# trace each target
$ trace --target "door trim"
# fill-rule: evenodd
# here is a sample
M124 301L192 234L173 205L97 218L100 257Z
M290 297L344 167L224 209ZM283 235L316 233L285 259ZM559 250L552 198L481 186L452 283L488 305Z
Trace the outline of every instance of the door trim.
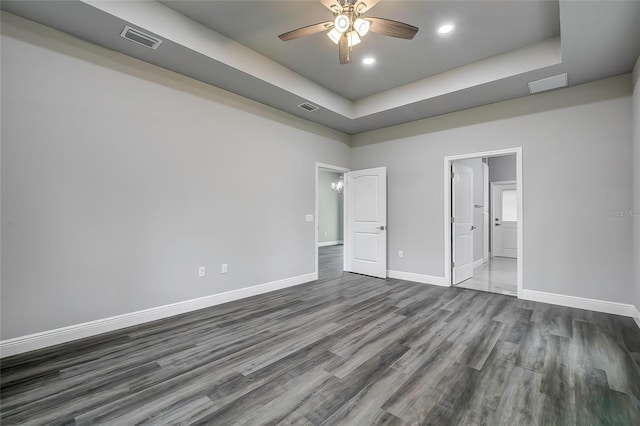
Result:
M315 261L315 279L318 280L319 268L318 264L319 260L318 244L319 242L319 222L318 218L319 210L319 194L318 190L319 182L319 169L325 169L337 172L344 173L351 171L350 169L318 162L315 162L315 201L314 224L314 239ZM345 236L346 209L343 209L343 234L342 239L344 242ZM344 264L346 254L343 253L343 266Z
M518 218L517 229L517 297L522 296L523 286L523 226L524 222L523 205L523 198L524 186L522 168L522 147L515 147L506 149L478 152L449 156L445 156L443 161L444 191L444 212L443 216L444 230L444 273L445 281L448 286L452 286L451 260L451 226L450 221L451 213L451 186L450 171L451 163L456 160L484 157L492 157L512 154L516 154L516 169Z
M488 163L483 162L483 233L484 237L483 246L483 262L485 263L490 260L490 212L490 193L489 172Z

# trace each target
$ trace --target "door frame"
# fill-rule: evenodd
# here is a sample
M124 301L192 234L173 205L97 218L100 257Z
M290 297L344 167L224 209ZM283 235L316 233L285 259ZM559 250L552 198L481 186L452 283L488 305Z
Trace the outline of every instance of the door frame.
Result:
M318 162L315 162L315 203L314 224L315 270L314 275L316 280L318 279L319 269L319 253L318 249L319 237L319 220L318 216L319 212L319 173L320 169L324 169L342 173L350 172L351 169ZM343 242L345 240L344 236L346 231L345 227L346 219L346 208L343 208ZM343 252L343 269L346 254ZM344 199L343 200L343 207L344 205ZM342 196L344 197L344 191Z
M491 187L490 192L490 225L493 224L493 220L491 220L495 218L495 211L494 206L495 198L494 200L495 194L495 190L496 186L503 185L517 185L517 181L496 181L490 183ZM490 257L495 257L495 240L494 236L495 228L491 225L490 230L491 236L490 241L491 239Z
M483 264L489 261L491 256L490 237L490 193L489 170L487 162L483 162L483 233L484 237L483 246Z
M453 161L457 160L486 157L493 157L516 154L516 170L518 219L517 228L517 297L521 296L523 289L523 196L524 189L522 167L522 147L513 147L504 149L478 152L448 156L444 156L444 165L443 169L444 183L444 212L443 216L444 230L444 270L445 282L447 286L452 286L452 272L451 215L451 165Z

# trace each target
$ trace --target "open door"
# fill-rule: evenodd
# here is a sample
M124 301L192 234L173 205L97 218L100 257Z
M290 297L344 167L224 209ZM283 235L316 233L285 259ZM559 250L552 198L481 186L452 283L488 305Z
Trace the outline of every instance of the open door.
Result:
M345 207L346 213L345 228L345 271L383 278L387 278L387 190L386 167L372 168L345 173Z
M475 228L473 225L473 211L474 207L473 200L473 168L462 164L452 163L452 210L453 214L452 221L452 256L453 262L452 266L453 280L454 285L459 283L472 277L473 273L473 231Z

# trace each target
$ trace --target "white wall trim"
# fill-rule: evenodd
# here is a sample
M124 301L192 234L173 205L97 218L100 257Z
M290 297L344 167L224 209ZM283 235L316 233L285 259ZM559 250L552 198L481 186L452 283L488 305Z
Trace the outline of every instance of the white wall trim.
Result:
M285 279L199 298L120 315L0 341L0 357L7 357L116 330L213 306L317 280L317 272ZM527 300L632 317L640 328L640 312L634 305L530 290L523 290L520 298ZM445 278L401 271L387 270L388 277L397 279L440 286L449 286Z
M634 305L624 303L605 301L574 296L565 295L525 289L518 298L532 301L552 304L600 312L631 317L635 319L637 324L640 322L640 314Z
M310 273L240 289L152 308L88 322L41 332L0 341L0 357L6 357L31 351L124 328L205 308L241 299L317 280L317 273Z
M480 258L480 259L474 261L473 265L473 269L474 269L481 266L486 262L484 258Z
M449 286L444 277L440 277L414 273L399 271L391 270L387 270L387 276L390 278L398 279L415 282L434 285L441 286Z
M343 244L343 240L336 240L334 241L330 241L320 242L316 245L319 247L330 246L336 245L340 245Z

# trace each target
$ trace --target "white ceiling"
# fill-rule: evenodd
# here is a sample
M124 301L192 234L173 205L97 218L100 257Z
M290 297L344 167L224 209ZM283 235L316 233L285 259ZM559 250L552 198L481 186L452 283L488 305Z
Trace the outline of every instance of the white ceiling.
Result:
M280 41L276 35L296 28L331 19L331 14L319 1L126 1L3 1L1 9L58 29L86 40L177 72L346 133L352 134L512 98L528 95L527 82L567 72L571 85L630 72L640 51L640 1L444 1L381 1L366 14L405 22L421 28L413 40L401 40L370 33L354 49L354 63L339 65L337 48L323 33L287 42ZM119 37L124 25L129 25L160 37L164 41L157 50L148 49ZM455 23L456 31L446 36L437 35L436 28L443 22ZM318 111L306 112L296 106L305 100L321 107ZM375 56L378 62L369 68L359 61L365 55Z

